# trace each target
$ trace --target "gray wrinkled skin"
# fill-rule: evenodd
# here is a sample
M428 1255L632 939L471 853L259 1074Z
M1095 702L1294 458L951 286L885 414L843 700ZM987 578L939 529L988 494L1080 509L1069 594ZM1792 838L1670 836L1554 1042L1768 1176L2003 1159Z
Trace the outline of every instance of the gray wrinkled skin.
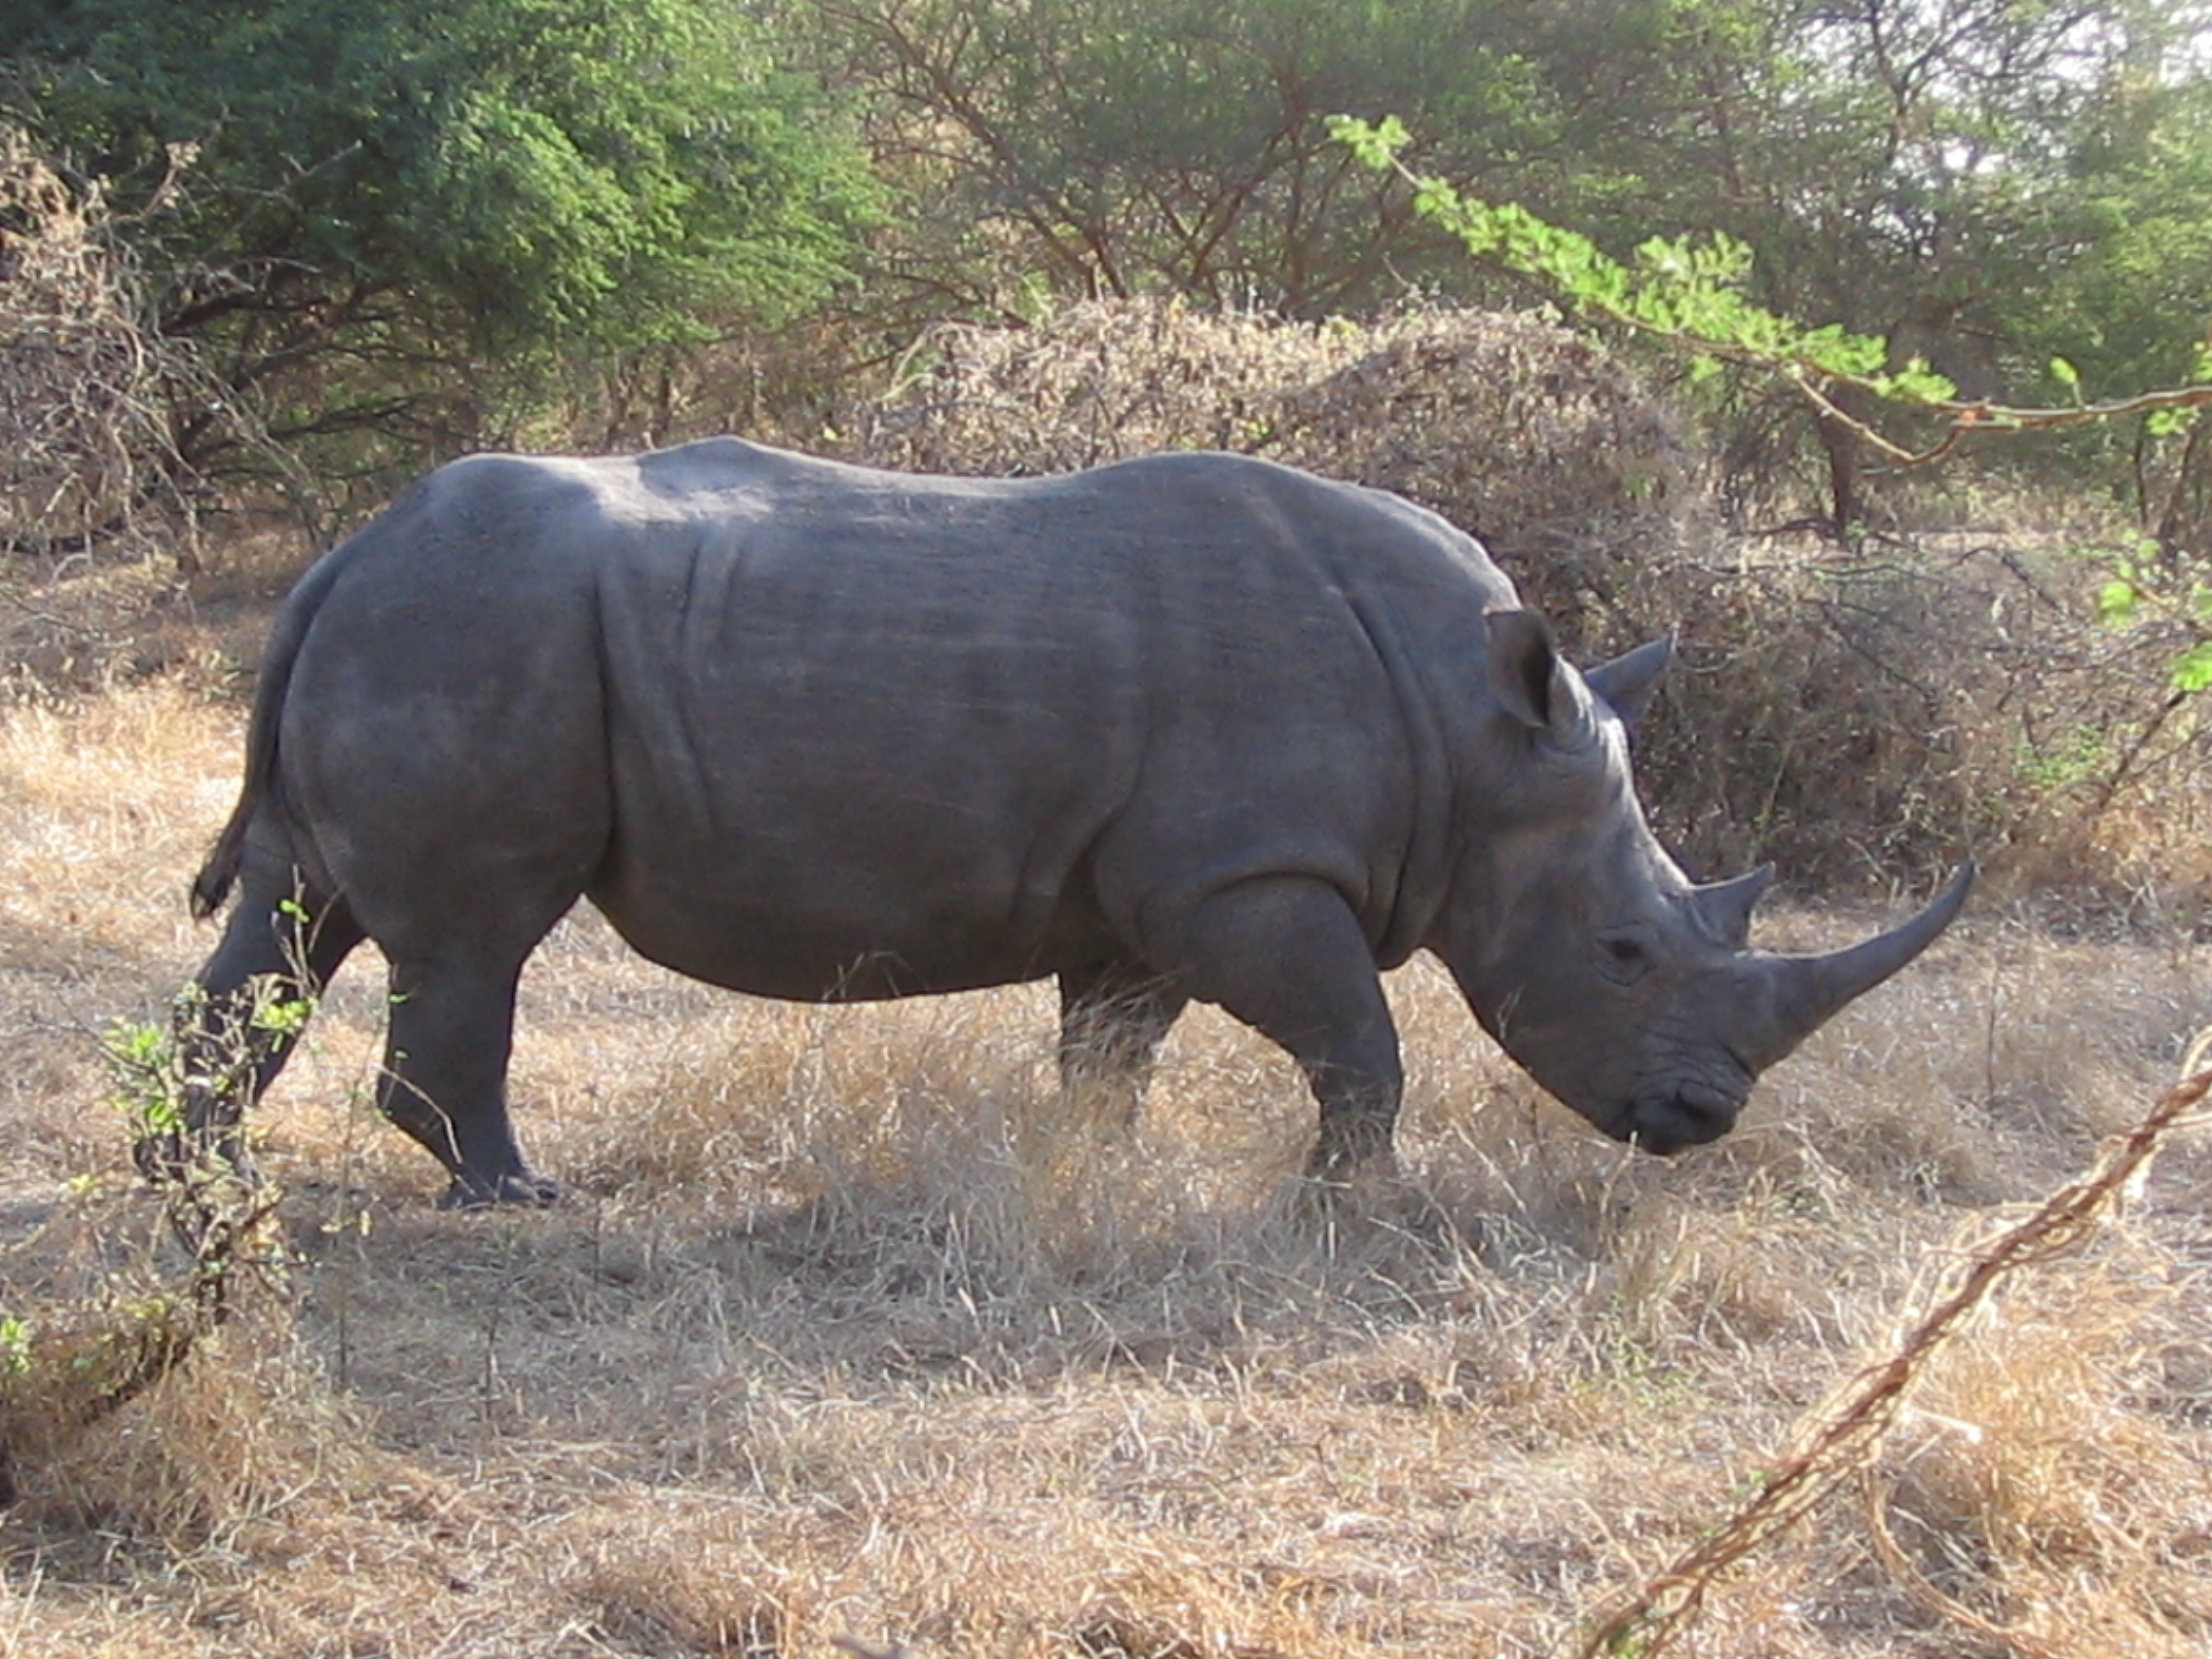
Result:
M1759 877L1697 890L1650 836L1631 787L1626 728L1666 664L1664 643L1580 676L1471 538L1399 498L1229 455L1169 455L1045 480L988 481L881 474L721 439L631 459L470 458L434 473L309 572L276 621L256 700L241 802L194 889L203 913L240 892L188 1041L205 1052L226 1041L256 975L317 989L364 937L389 958L393 997L382 1109L446 1165L454 1203L550 1197L514 1143L503 1094L517 976L547 929L583 896L643 954L691 977L780 999L879 999L1058 977L1065 1066L1139 1077L1188 1001L1216 1002L1299 1059L1321 1108L1311 1172L1334 1179L1387 1148L1402 1087L1397 1040L1377 976L1425 947L1445 959L1484 1026L1547 1088L1607 1133L1667 1153L1724 1132L1760 1068L1941 931L1966 882L1901 930L1833 958L1779 959L1745 948ZM203 1094L190 1103L195 1131L224 1135L245 1101ZM283 1061L286 1037L259 1033L255 1095Z

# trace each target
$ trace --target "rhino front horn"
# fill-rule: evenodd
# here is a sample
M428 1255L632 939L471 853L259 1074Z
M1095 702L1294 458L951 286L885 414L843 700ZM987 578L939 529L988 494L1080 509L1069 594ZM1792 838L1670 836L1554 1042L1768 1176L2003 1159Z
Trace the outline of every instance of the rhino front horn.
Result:
M1915 959L1947 928L1961 910L1976 873L1971 860L1960 867L1943 892L1920 912L1897 928L1840 951L1811 957L1766 957L1760 966L1774 976L1772 1052L1758 1055L1762 1067L1788 1052L1850 1002L1866 993ZM1767 1050L1769 1044L1757 1043L1754 1049Z

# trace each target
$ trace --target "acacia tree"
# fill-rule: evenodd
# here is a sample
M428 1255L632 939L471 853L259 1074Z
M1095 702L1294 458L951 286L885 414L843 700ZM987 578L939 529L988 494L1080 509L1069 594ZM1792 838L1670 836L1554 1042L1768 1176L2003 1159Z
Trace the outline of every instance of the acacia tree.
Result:
M2048 283L2018 300L2020 329L2063 364L2060 373L2094 395L2157 385L2186 371L2212 382L2212 79L2199 74L2146 80L2125 111L2121 137L2083 181L2097 234ZM2101 426L2083 434L2083 457L2133 501L2144 533L2165 561L2212 559L2212 447L2203 419L2155 410L2131 423Z
M1458 176L1548 203L1562 190L1604 198L1619 185L1614 161L1642 112L1677 100L1678 0L1632 0L1603 8L1537 6L1505 0L812 0L837 66L873 94L872 145L887 172L909 190L916 209L882 248L884 272L933 309L1002 309L1026 284L1088 297L1161 292L1296 317L1365 309L1441 284L1465 289L1469 277L1449 243L1327 138L1324 117L1399 113L1439 146L1433 160Z
M769 321L819 297L842 274L871 198L866 164L817 92L776 67L772 46L742 0L456 0L431 10L394 0L245 0L218 7L176 7L160 0L0 0L0 104L129 225L155 327L196 345L221 393L176 409L176 448L197 469L219 472L247 459L240 416L249 410L270 436L364 466L481 440L525 407L528 387L576 358L678 346L729 326Z

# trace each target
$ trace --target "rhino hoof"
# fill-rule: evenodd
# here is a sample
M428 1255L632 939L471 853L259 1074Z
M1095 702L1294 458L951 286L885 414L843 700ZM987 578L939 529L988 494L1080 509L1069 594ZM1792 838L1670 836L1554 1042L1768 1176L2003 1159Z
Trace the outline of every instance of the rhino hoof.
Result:
M528 1207L547 1207L559 1201L563 1194L558 1182L524 1170L503 1174L493 1183L472 1182L464 1178L456 1178L439 1200L438 1207L445 1210L468 1210L509 1205Z

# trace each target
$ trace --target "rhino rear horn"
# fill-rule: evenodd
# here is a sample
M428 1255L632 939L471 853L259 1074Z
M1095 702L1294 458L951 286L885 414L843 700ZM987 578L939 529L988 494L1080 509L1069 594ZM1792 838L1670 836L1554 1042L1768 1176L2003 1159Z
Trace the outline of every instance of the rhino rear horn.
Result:
M1775 867L1771 863L1762 865L1741 876L1693 888L1689 896L1690 910L1700 931L1714 943L1740 949L1747 945L1752 912L1774 879Z
M1840 951L1818 956L1765 958L1762 966L1776 976L1776 995L1772 1005L1779 1030L1772 1035L1786 1053L1849 1003L1878 985L1921 954L1956 918L1975 878L1975 867L1971 860L1962 866L1941 894L1901 926Z

